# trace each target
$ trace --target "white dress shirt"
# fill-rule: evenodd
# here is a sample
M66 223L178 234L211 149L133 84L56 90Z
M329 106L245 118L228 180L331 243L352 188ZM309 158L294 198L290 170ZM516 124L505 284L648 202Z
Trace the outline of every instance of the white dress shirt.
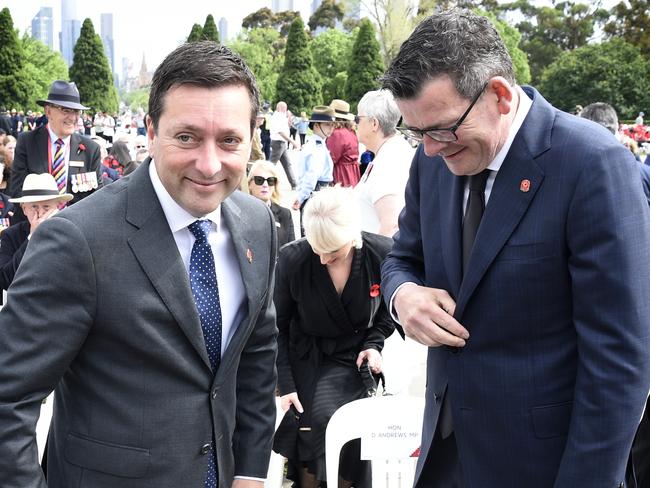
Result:
M239 324L247 314L247 297L231 235L227 227L221 218L221 205L216 210L200 218L209 220L213 223L208 239L213 253L219 290L219 296L222 315L222 332L221 353L222 357ZM195 239L187 227L198 219L181 207L169 194L163 185L157 173L153 159L149 167L149 172L152 183L172 233L182 260L189 274L189 266L192 249Z

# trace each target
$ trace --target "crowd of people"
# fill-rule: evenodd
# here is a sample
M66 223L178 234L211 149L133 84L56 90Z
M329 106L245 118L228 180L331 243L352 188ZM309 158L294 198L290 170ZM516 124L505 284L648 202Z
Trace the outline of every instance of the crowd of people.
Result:
M364 94L353 113L349 101L338 99L293 116L286 101L261 102L254 76L242 59L227 47L208 41L183 44L165 58L153 76L147 113L140 109L124 123L101 111L90 118L74 83L56 80L41 104L43 115L3 135L0 157L5 167L0 203L0 285L9 292L0 315L0 488L26 486L263 488L271 449L288 458L287 477L299 488L325 487L325 433L330 418L339 407L369 394L368 382L385 376L387 392L425 396L426 402L415 484L417 488L537 488L581 486L629 488L650 485L650 415L645 407L650 387L650 308L646 291L650 278L650 169L625 146L624 132L610 104L587 104L578 117L555 109L533 87L517 85L509 52L490 21L469 11L452 9L424 19L404 43L380 80L381 88ZM359 440L346 444L339 468L339 487L372 487L369 462L361 462ZM39 462L34 430L42 401L54 390L54 409L44 458ZM276 432L276 401L286 413Z

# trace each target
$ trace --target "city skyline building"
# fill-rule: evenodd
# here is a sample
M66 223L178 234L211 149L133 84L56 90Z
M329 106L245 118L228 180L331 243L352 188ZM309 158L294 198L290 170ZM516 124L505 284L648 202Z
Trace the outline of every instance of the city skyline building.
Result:
M273 12L290 11L296 10L294 8L294 0L272 0L272 7L271 9Z
M229 40L228 23L227 19L225 17L221 17L219 21L218 29L220 38L220 42L223 44Z
M115 60L114 47L113 24L113 13L102 13L100 16L100 35L110 67L112 73L115 73Z
M53 9L50 7L41 7L38 13L34 17L31 22L31 37L42 42L52 50L54 50L54 35L53 31L54 27L53 22Z
M73 63L74 47L80 35L81 23L77 18L77 4L76 0L61 0L61 21L60 44L60 50L63 58L69 67Z

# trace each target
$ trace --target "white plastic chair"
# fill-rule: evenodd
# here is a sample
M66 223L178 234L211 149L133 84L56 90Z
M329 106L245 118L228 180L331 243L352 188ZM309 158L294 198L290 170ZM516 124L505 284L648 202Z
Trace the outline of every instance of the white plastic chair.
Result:
M272 451L271 454L267 476L264 486L266 488L282 488L284 477L284 470L285 458L279 454ZM276 397L276 418L275 429L277 429L283 418L285 413L282 409L280 399L280 397Z
M417 458L421 441L421 434L424 406L424 398L396 395L398 396L380 396L357 400L346 404L336 411L329 421L326 431L326 472L328 486L338 487L338 473L341 447L347 442L356 438L361 438L361 460L372 460L372 488L390 487L395 488L404 488L411 487L413 483Z

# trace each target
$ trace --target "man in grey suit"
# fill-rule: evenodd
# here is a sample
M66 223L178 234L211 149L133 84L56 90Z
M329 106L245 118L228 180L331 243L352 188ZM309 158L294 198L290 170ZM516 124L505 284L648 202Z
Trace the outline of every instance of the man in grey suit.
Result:
M276 249L273 215L260 201L235 191L245 171L259 102L253 75L240 58L224 47L208 41L183 45L170 54L156 70L151 87L147 129L152 158L130 175L44 222L33 236L0 316L0 487L32 488L201 488L261 488L267 471L276 412L274 406L276 334L272 287ZM34 431L42 399L55 389L54 413L47 443L47 483L39 467Z

